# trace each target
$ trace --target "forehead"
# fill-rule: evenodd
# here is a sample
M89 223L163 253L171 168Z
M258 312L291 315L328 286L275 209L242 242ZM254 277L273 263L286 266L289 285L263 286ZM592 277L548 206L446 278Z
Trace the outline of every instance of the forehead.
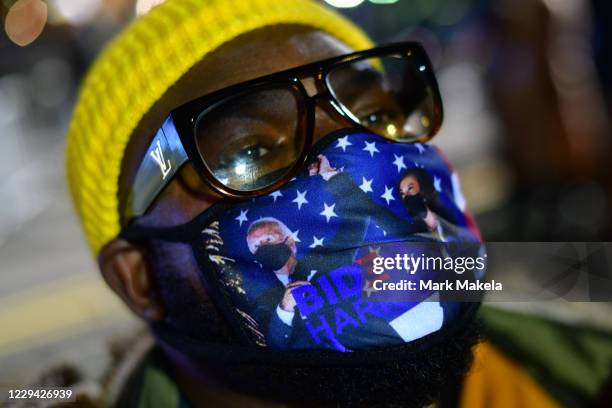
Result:
M265 223L259 225L254 228L249 232L249 236L254 237L254 238L259 236L271 234L274 235L282 235L282 231L279 225L274 223Z
M164 99L170 109L204 94L238 83L269 74L341 54L351 52L349 48L329 34L307 27L291 25L278 25L264 28L247 33L225 44L208 55L197 64L171 88Z
M414 184L418 184L418 180L415 176L411 174L412 175L408 175L403 178L400 183L400 187L409 186L407 185Z

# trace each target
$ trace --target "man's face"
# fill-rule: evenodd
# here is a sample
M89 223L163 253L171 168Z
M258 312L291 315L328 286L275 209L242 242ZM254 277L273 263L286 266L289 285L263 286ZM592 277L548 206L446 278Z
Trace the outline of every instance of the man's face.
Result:
M319 31L295 26L273 26L246 34L222 46L207 56L168 91L139 124L126 150L120 177L120 202L125 205L128 189L149 143L168 112L185 102L219 89L265 75L350 52L348 48L331 36ZM195 341L227 343L235 341L225 321L214 307L202 282L200 270L190 245L152 240L145 250L121 241L104 249L100 256L101 268L106 279L133 310L144 317L143 308L155 306L160 311L153 320L162 318L176 330L189 335ZM429 384L430 379L443 378L436 370L443 365L438 363L444 357L446 365L443 370L463 369L463 359L454 364L450 361L454 356L462 358L469 350L469 342L455 340L438 348L445 355L422 360L431 367L396 364L378 367L340 367L312 368L252 365L253 375L240 376L250 373L246 367L235 369L229 365L220 368L227 369L228 381L247 385L261 379L275 387L267 386L256 393L267 394L271 398L299 397L299 390L316 389L328 400L335 400L340 386L352 397L361 393L363 398L385 399L387 394L397 394L400 400L427 400L438 391L437 384ZM169 227L189 222L221 199L200 178L192 166L188 163L177 174L155 201L146 215L138 219L139 225L151 227ZM255 247L282 242L288 237L278 226L270 225L254 230L247 238ZM333 131L347 127L317 107L313 144ZM179 372L201 372L213 378L222 375L184 356L173 361ZM418 194L420 187L415 177L408 177L401 181L400 189L403 196ZM372 382L382 372L385 394L369 395ZM113 282L125 282L122 276L134 274L127 282L148 282L133 290L125 290L125 283L113 285ZM115 252L120 253L126 263L114 262ZM168 353L172 355L187 353L177 348ZM411 379L425 379L412 387ZM457 343L461 344L461 353L453 351ZM312 94L317 92L307 85L307 93ZM290 246L295 255L295 244L289 240ZM312 394L303 398L318 398ZM124 265L117 270L115 265ZM311 388L305 385L310 380Z
M409 196L413 196L417 195L420 191L420 185L417 179L414 175L409 175L402 179L399 187L402 198Z
M294 241L283 232L283 230L279 224L271 223L266 223L251 230L247 237L247 242L250 252L255 253L261 246L284 243L289 247L295 256L297 248Z

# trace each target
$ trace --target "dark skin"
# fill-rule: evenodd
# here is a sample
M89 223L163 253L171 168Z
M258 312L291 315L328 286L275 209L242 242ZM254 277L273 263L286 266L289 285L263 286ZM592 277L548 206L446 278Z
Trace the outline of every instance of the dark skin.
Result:
M288 25L267 27L241 36L225 44L207 56L174 85L140 122L130 141L122 165L119 197L123 204L129 186L151 139L167 114L174 108L197 97L240 82L352 51L329 34L309 28ZM117 238L103 247L98 258L100 269L107 283L136 315L148 321L163 319L164 308L156 287L151 259L146 249ZM144 225L157 227L178 225L189 221L220 200L219 196L204 184L191 165L187 164L174 178L146 214L139 221ZM261 406L259 402L251 398L213 390L214 378L203 373L201 367L195 368L186 359L170 356L178 383L191 402L197 406L214 403L229 406ZM164 250L169 265L199 294L203 302L209 300L200 282L198 268L190 249L186 246L167 244ZM315 142L331 132L350 125L338 118L330 116L318 106L316 114ZM312 84L305 83L309 95L317 93ZM206 389L214 391L202 392Z

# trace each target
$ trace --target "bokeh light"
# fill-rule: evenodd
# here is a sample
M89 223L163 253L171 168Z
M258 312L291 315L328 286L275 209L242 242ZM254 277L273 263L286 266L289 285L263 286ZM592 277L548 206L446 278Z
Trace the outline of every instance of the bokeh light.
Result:
M398 2L400 0L368 0L372 3L377 4L385 4L383 5L389 4L393 4Z
M59 13L70 23L78 25L86 23L92 20L98 13L102 4L101 0L53 0L53 4Z
M142 15L148 13L152 8L165 2L167 0L138 0L136 4L136 14L138 15Z
M6 16L5 23L5 31L9 39L16 44L23 47L35 41L42 32L46 23L48 15L47 5L41 0L17 0L10 8Z
M46 58L36 62L32 67L29 82L31 93L36 95L35 102L42 107L49 109L58 108L64 104L69 96L71 88L69 86L73 81L71 68L67 61L57 58Z
M332 6L339 8L350 8L358 6L364 2L364 0L325 0L325 2Z

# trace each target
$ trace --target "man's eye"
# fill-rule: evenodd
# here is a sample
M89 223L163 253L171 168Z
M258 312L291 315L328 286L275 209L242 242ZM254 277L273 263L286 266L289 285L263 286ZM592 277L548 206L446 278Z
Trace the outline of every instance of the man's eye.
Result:
M270 184L277 177L276 172L291 165L294 154L291 149L291 140L281 134L265 133L250 134L240 140L231 140L226 143L221 154L217 155L215 164L211 169L216 178L224 184L241 189L250 189L257 185Z
M277 144L272 146L268 144L255 142L246 146L229 149L219 158L219 162L214 170L215 176L220 180L227 180L223 182L235 185L241 185L250 184L262 177L277 170L278 160L283 151L284 144L280 140Z
M232 152L226 152L225 157L222 157L219 162L219 167L226 168L239 164L253 165L255 162L259 162L263 159L267 159L272 153L272 148L261 144L254 144L238 149L237 149Z
M251 161L261 159L269 153L270 149L262 145L256 144L258 145L252 145L244 148L236 153L237 158L239 159Z
M391 118L391 113L381 110L378 111L372 112L361 116L360 119L362 125L369 127L376 127L381 126L390 122Z

